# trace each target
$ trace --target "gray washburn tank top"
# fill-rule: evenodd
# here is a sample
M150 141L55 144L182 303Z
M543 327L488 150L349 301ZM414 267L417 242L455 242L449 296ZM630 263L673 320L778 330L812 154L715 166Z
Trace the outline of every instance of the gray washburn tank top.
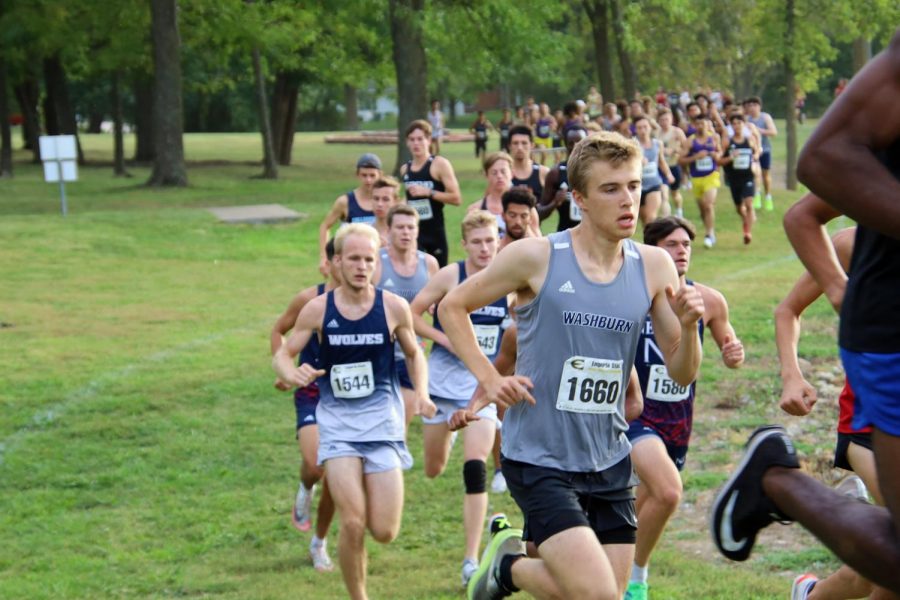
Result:
M502 452L508 459L571 472L595 472L614 466L630 452L631 447L625 435L628 425L624 416L625 392L643 325L650 308L643 263L635 243L628 239L623 242L624 262L617 276L607 284L591 282L581 271L571 245L571 234L569 230L548 235L551 251L545 283L533 301L518 308L518 346L516 374L531 377L536 405L520 402L508 410L503 423Z

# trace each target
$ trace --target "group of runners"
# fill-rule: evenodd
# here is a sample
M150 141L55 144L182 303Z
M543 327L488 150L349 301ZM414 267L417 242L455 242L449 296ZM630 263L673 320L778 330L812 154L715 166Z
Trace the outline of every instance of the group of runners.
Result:
M421 416L425 476L441 476L457 435L463 439L463 530L461 576L469 598L502 598L522 589L537 598L647 599L650 556L680 502L704 334L712 335L726 368L740 368L745 350L729 320L728 304L721 293L687 278L695 234L693 225L677 215L659 216L646 208L648 164L672 178L662 146L650 160L646 142L654 124L646 117L635 120L635 137L591 129L575 118L563 132L568 158L551 169L532 162L533 132L524 124L509 128L508 151L484 155L485 195L468 207L459 230L465 259L450 264L443 207L462 204L452 163L432 153L432 126L426 119L409 124L405 140L412 157L400 170L403 183L383 174L379 157L366 153L356 163L360 186L337 199L320 227L321 270L329 281L298 293L272 329L276 388L294 389L302 473L291 521L304 532L316 522L309 553L317 570L333 569L325 541L333 514L339 515L338 563L350 598L366 598L366 530L380 543L391 542L399 532L404 497L402 470L412 466L406 438L411 419ZM895 566L900 563L896 470L898 351L889 309L896 305L897 243L898 213L885 199L898 194L900 117L884 132L870 110L898 117L895 110L865 90L879 84L898 97L900 47L897 41L853 82L817 130L801 160L801 176L815 193L861 222L857 232L838 234L834 250L821 225L837 213L813 195L793 207L785 226L811 274L799 282L775 315L784 384L782 406L789 414L808 414L816 398L795 363L799 314L822 290L842 310L841 345L856 403L843 400L839 466L856 470L885 510L832 491L799 472L794 449L782 427L768 426L753 432L747 455L715 501L711 526L714 542L729 559L746 559L759 529L774 520L802 522L849 565L821 583L807 574L796 578L792 597L859 597L821 595L823 588L888 595L900 591ZM523 528L512 527L516 517L494 516L482 551L487 509L488 463L500 431L501 480L521 510ZM842 144L859 169L855 188L833 169L834 144ZM739 113L729 115L729 142L745 140L757 156L753 130ZM559 212L558 231L542 237L539 221ZM840 265L855 234L849 285ZM315 520L312 514L313 485L322 487ZM696 119L697 132L712 134L708 118ZM643 244L631 240L643 220ZM421 339L434 342L426 359ZM727 153L733 164L748 154ZM874 192L860 195L870 179ZM854 121L850 134L840 119Z

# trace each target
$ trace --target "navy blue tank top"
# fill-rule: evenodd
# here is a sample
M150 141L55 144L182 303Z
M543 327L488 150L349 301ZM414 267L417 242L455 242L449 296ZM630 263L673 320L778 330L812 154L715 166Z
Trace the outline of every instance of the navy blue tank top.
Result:
M523 186L529 188L538 200L541 196L543 188L540 179L540 167L537 163L533 163L531 175L526 179L519 179L513 176L512 181L512 186Z
M298 357L298 366L304 363L309 364L315 368L319 368L319 353L320 345L318 336L314 334L310 338L307 344L301 351ZM312 395L318 395L318 380L303 388L295 388L294 393L295 399L299 400L308 398ZM325 284L321 283L317 285L316 297L325 293Z
M571 228L577 225L581 222L581 213L574 201L572 197L572 193L568 181L567 161L562 161L557 165L558 173L558 181L561 188L564 184L567 190L566 199L557 208L559 219L557 231L563 231Z
M347 192L348 204L348 214L346 223L373 223L377 220L373 211L366 210L361 207L356 197L355 192L351 190L352 191Z
M406 193L407 203L418 211L420 217L419 230L419 247L427 246L436 241L446 239L444 220L444 203L430 199L426 196L413 198L408 191ZM412 171L412 161L406 162L406 172L403 176L403 182L407 191L411 185L419 185L435 191L441 192L445 191L444 184L432 177L430 171L434 159L431 155L419 171Z
M696 381L687 386L681 386L669 377L664 361L663 355L656 342L651 319L646 319L641 333L634 363L644 397L644 409L637 421L648 424L659 432L667 444L682 447L688 446L692 425L692 417L696 386ZM699 336L703 340L704 326L702 320L698 324ZM687 280L688 285L693 285L693 281Z

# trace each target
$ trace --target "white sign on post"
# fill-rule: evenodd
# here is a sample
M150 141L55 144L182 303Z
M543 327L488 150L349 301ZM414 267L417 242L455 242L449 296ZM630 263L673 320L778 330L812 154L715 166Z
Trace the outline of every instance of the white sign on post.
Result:
M39 136L39 142L40 152L43 163L45 182L58 182L60 187L62 215L67 216L67 205L65 193L64 181L77 181L77 144L75 135L60 135L58 136Z

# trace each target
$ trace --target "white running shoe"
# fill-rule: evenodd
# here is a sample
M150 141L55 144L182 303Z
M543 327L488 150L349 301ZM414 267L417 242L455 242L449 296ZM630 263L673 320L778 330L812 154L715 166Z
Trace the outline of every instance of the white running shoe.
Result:
M299 531L304 532L309 530L311 526L311 506L315 488L315 484L308 491L301 481L296 497L291 516L292 523Z
M846 496L867 502L869 499L868 491L863 481L857 475L851 474L841 480L834 486L834 490L839 493Z
M309 553L315 570L322 572L329 572L333 570L334 566L327 552L326 545L328 540L322 540L320 544L310 543Z
M496 470L491 483L491 490L493 493L500 494L507 492L508 490L507 484L504 476L501 470Z
M791 600L806 600L813 587L819 579L814 575L807 573L798 576L794 579L791 590Z
M707 235L704 237L704 241L703 243L706 248L709 249L713 248L716 242L715 236L713 235Z
M462 564L461 573L461 579L463 587L467 586L469 581L478 568L478 564L476 560L471 558L465 558Z

